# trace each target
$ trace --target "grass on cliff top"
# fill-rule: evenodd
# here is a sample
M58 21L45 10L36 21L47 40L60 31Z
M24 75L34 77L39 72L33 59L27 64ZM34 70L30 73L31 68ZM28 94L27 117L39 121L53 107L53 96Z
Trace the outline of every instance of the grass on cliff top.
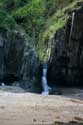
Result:
M67 15L68 12L73 12L71 11L76 10L80 8L81 7L76 4L79 2L83 2L83 0L78 0L80 1L76 0L75 1L71 3L71 4L66 7L62 9L60 9L55 13L52 15L52 17L47 20L43 34L42 40L45 41L45 39L48 37L49 40L52 36L53 38L54 33L59 29L65 26Z

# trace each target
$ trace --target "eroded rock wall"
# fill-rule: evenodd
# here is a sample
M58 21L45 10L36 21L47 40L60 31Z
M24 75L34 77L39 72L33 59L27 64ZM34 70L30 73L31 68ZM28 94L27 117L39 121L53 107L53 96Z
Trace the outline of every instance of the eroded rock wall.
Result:
M68 17L67 22L65 27L61 29L56 32L53 39L53 43L54 47L53 46L49 62L48 63L49 66L48 71L48 81L54 83L58 84L73 85L77 85L81 84L82 86L83 80L83 8L71 13L70 14Z
M25 42L23 37L19 32L15 31L10 31L4 30L0 32L0 59L1 57L0 62L0 78L2 79L6 76L11 74L12 75L19 76L22 63L22 61L24 49Z
M33 85L33 83L31 83L35 80L37 71L38 69L39 63L39 59L37 54L35 50L28 42L28 38L27 38L25 33L23 31L15 30L11 30L1 29L0 32L0 82L3 82L7 84L11 83L15 82L16 83L14 84L18 84L25 88L27 88L32 89L30 87L34 86ZM20 81L17 83L14 81Z

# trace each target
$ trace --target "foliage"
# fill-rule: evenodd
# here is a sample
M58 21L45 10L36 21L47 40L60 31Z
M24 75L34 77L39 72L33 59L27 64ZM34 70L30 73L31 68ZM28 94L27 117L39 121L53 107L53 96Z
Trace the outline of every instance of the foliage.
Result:
M64 27L66 19L66 15L67 11L69 11L73 9L77 9L77 2L83 1L83 0L48 0L0 0L0 27L12 28L17 24L25 30L28 35L29 41L35 46L38 51L39 55L42 60L44 60L44 57L46 53L46 47L47 43L49 40L58 29Z
M13 12L12 13L13 16L17 22L19 24L25 29L29 36L30 34L31 38L34 34L35 38L37 36L39 31L41 30L44 23L44 14L45 8L43 4L43 1L37 0L34 1L34 0L33 1L28 4L27 4L23 7L22 7L17 10Z
M0 28L10 29L14 29L16 25L16 23L14 19L9 15L5 12L4 11L0 11Z
M3 0L3 10L4 9L9 12L10 12L24 6L24 5L30 1L31 0ZM1 1L2 1L2 0L1 0Z

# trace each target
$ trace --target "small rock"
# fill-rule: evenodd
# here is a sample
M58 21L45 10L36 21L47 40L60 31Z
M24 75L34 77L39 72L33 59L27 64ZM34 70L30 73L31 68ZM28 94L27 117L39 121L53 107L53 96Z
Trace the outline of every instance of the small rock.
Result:
M38 120L34 119L33 118L33 122L36 122Z

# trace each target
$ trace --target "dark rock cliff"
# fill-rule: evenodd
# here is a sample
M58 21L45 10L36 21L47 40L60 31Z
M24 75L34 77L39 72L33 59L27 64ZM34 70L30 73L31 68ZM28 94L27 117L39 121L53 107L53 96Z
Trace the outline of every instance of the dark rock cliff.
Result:
M52 45L53 47L52 49L50 58L48 64L49 65L48 72L48 81L56 84L73 85L83 85L83 6L81 9L71 12L69 12L67 22L65 27L61 29L56 32L52 41Z
M24 46L25 42L24 44L24 39L19 32L15 31L13 31L1 30L0 35L0 59L1 57L0 62L0 80L4 81L2 80L6 77L9 77L11 74L11 76L15 76L15 77L19 76L20 72L20 70L22 63L22 59L24 50Z
M27 88L33 86L32 83L32 79L35 79L38 67L39 61L38 56L34 48L30 46L30 45L27 40L27 38L24 32L23 32L16 30L12 30L0 29L0 82L4 82L6 84L11 84L16 81L20 81L19 84L20 85L25 88Z

